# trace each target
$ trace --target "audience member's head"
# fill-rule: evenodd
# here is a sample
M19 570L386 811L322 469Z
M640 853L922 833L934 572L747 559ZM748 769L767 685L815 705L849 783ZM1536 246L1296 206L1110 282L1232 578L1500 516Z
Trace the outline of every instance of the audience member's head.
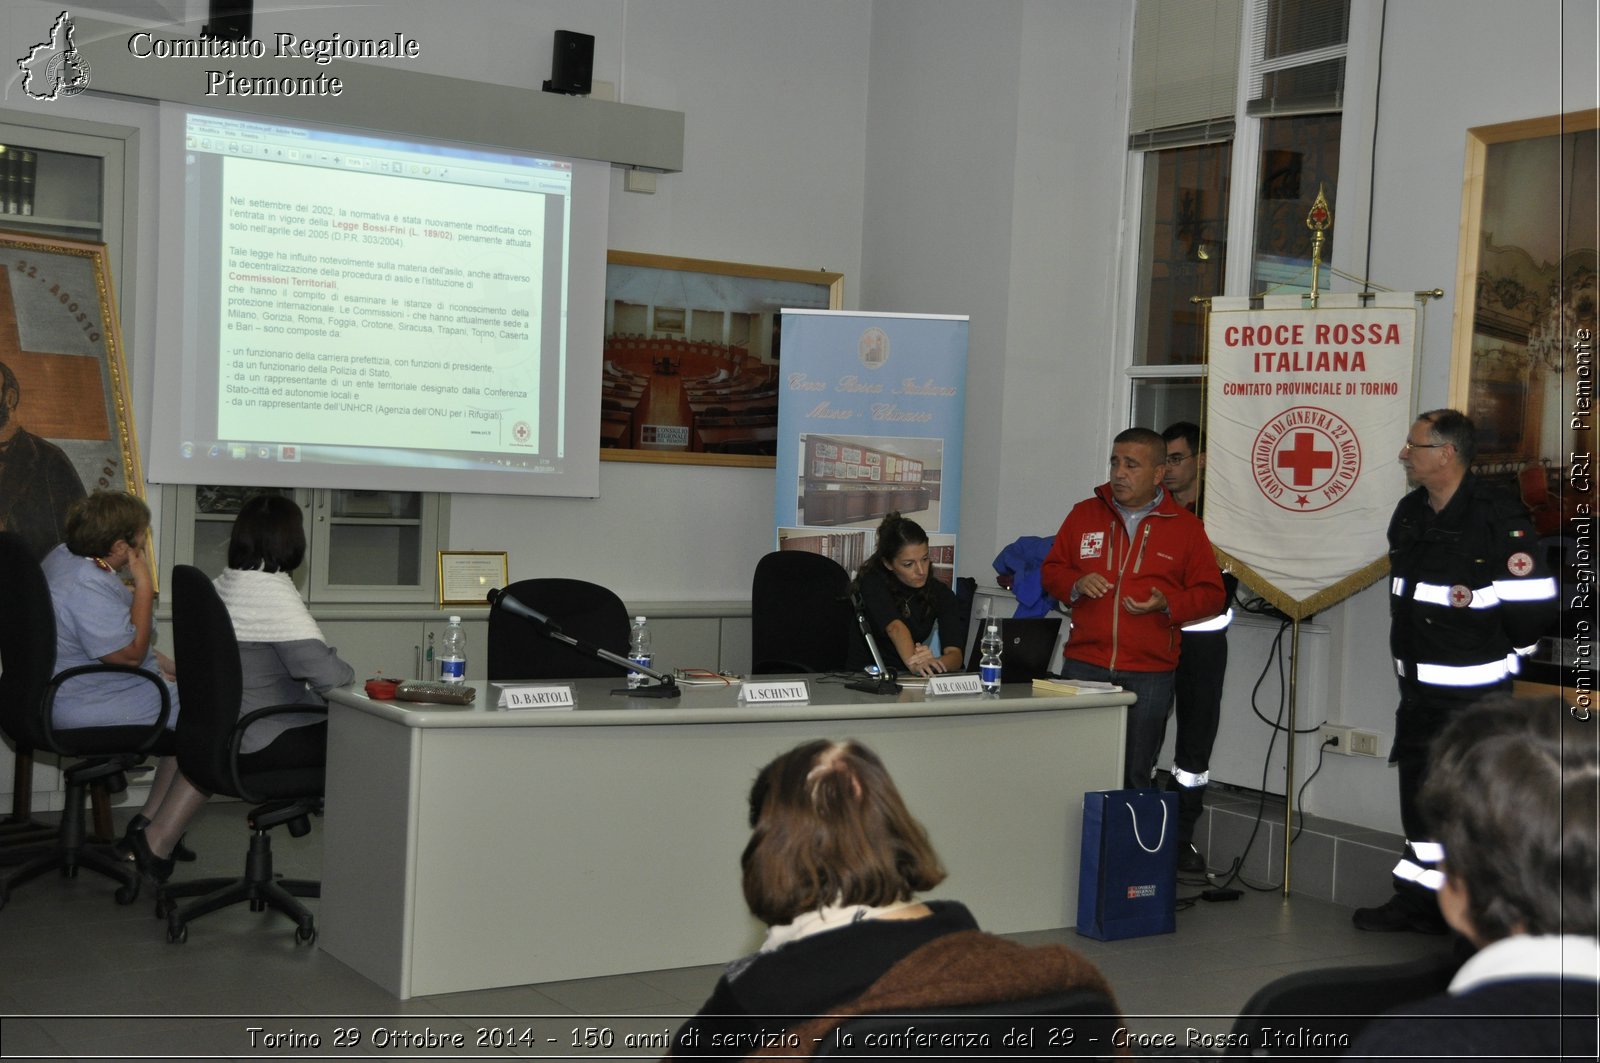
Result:
M751 912L768 925L788 924L801 914L828 906L866 905L879 906L910 900L913 894L933 887L945 879L944 871L921 825L910 815L880 758L859 743L820 740L803 744L771 761L759 774L749 796L752 836L742 856L744 894Z
M150 511L143 500L129 493L99 490L74 502L68 510L64 531L64 541L69 551L79 556L104 558L112 554L117 542L122 541L135 548L140 547L150 522Z
M1441 408L1421 413L1416 420L1427 426L1433 442L1450 445L1454 451L1456 463L1463 469L1470 467L1475 459L1476 449L1476 427L1470 418L1458 410L1447 408Z
M1444 850L1445 885L1440 892L1440 908L1452 926L1479 947L1510 935L1597 934L1597 756L1592 727L1563 736L1563 714L1552 699L1497 699L1465 712L1441 734L1433 749L1427 780L1420 796L1422 812Z
M294 571L301 563L307 548L301 509L292 499L277 495L257 495L245 502L234 523L228 549L228 566L233 569L262 570L269 573Z

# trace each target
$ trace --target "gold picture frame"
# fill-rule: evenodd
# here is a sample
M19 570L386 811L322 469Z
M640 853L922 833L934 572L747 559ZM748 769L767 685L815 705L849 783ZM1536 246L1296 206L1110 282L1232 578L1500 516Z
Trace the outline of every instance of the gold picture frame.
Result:
M19 532L37 548L50 536L58 543L66 505L82 494L98 489L126 491L143 498L145 490L113 285L105 244L0 230L0 246L5 256L0 285L0 363L6 365L4 422L15 422L7 446L25 445L29 472L24 476L11 471L11 464L25 459L13 450L0 486L0 526Z
M601 460L763 468L775 466L779 360L778 319L781 308L842 309L844 274L611 250L608 254L601 422Z
M487 606L487 592L491 589L502 589L508 584L508 552L502 551L440 550L438 554L438 604L442 607L448 605Z
M1573 373L1573 339L1579 329L1595 330L1596 271L1600 264L1594 225L1596 196L1595 139L1600 129L1600 108L1468 129L1463 190L1450 385L1450 405L1471 415L1478 429L1477 471L1488 476L1541 479L1538 468L1554 483L1561 482L1570 454L1592 452L1592 429L1573 426L1570 417L1552 415L1571 404L1566 383ZM1568 205L1565 218L1552 204Z

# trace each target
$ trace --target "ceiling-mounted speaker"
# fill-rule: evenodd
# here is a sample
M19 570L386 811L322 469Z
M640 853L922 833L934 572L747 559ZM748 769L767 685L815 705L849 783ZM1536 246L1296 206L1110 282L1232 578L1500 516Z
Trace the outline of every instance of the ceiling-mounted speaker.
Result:
M248 39L251 35L253 18L253 0L209 0L208 20L202 31L202 36L218 39L235 41Z
M587 95L591 92L594 43L595 39L593 35L557 29L554 35L554 41L551 78L543 83L543 89L548 92L575 95Z

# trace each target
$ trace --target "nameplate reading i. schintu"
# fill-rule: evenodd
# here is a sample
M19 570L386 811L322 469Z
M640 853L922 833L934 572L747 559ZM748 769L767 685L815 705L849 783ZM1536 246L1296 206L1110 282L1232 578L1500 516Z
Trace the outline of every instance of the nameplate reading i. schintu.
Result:
M542 685L538 686L503 687L498 705L502 709L572 709L575 704L572 687L565 685Z
M740 699L748 703L765 702L804 702L810 700L806 681L785 681L755 682L747 681L741 686Z

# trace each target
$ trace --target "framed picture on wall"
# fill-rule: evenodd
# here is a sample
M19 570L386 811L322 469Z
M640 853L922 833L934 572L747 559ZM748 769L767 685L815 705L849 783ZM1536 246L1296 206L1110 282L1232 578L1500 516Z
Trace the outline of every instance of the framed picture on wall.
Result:
M1573 418L1570 382L1575 379L1584 329L1591 338L1596 327L1597 227L1597 137L1600 133L1600 110L1588 110L1468 129L1449 398L1453 406L1471 415L1478 430L1476 467L1483 476L1519 481L1548 479L1559 489L1572 454L1593 454L1592 419Z
M774 466L780 362L779 321L781 308L841 309L844 275L837 273L613 251L608 252L602 396L601 460L756 467Z
M0 442L6 456L0 466L0 528L21 534L40 555L61 540L66 507L96 488L145 494L113 288L104 244L0 231L5 268L0 273Z

